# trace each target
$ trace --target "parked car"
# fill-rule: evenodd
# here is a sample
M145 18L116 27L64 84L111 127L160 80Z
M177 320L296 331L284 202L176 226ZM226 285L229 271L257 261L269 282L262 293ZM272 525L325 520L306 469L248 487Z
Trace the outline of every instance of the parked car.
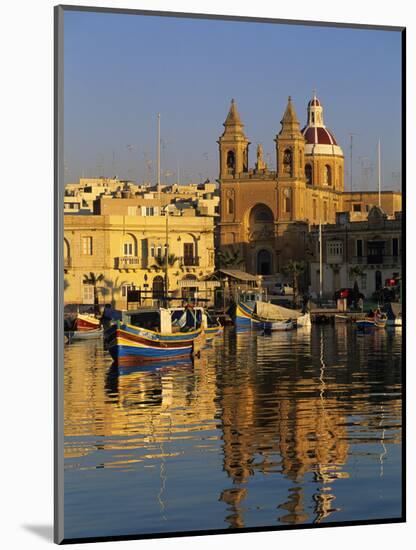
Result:
M283 296L286 295L293 295L293 288L290 284L286 283L276 283L273 290L275 294Z

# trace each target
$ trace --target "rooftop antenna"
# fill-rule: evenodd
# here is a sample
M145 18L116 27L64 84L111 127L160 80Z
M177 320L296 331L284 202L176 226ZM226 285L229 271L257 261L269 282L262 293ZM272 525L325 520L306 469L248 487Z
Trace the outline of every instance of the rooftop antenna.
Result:
M350 191L352 194L353 190L353 136L357 136L359 134L353 133L349 133L350 139Z

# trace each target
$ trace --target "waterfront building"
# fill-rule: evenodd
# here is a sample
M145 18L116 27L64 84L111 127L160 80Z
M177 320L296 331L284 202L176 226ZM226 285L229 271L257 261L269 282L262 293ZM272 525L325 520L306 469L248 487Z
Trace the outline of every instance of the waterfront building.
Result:
M353 221L353 212L338 213L334 224L322 225L323 296L332 298L335 291L341 288L352 288L356 279L360 290L367 298L384 286L387 279L400 279L402 270L402 219L401 212L396 212L394 218L390 217L379 206L373 206L367 215L365 220ZM311 290L318 295L320 289L319 232L318 226L314 226L311 230L312 243L311 247L313 256L310 263Z
M243 124L234 99L224 124L224 131L218 141L219 146L220 220L218 233L220 250L240 255L243 261L239 268L256 275L262 275L265 279L274 278L290 260L306 260L310 252L308 242L309 227L314 224L334 224L337 212L351 210L356 219L361 218L378 202L378 192L361 192L345 193L344 182L344 154L334 135L324 123L323 106L315 94L307 105L307 123L302 129L290 96L281 123L281 129L275 138L276 170L270 170L264 158L263 148L260 143L257 148L257 160L253 169L249 167L249 148L250 142L245 133ZM386 212L391 216L401 209L401 193L382 192L381 203Z
M93 285L86 280L91 272L98 276L102 274L103 278L98 284L98 295L100 304L110 304L114 307L127 308L127 293L130 289L141 290L146 305L152 303L163 295L165 288L165 264L166 242L168 242L168 287L170 295L175 297L188 296L198 290L198 281L202 280L214 271L214 224L211 216L182 215L179 210L175 209L168 215L64 215L64 258L65 284L64 299L65 303L93 303L94 295ZM214 284L203 283L204 290L209 294ZM189 281L194 281L195 285L189 287Z

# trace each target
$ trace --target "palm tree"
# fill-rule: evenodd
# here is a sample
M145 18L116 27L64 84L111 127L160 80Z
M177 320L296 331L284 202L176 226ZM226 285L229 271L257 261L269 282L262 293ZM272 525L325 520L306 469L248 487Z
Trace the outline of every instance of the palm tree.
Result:
M357 281L358 277L360 277L363 275L364 271L364 270L361 266L357 265L353 266L350 267L349 273L350 279L354 279L354 281Z
M150 267L156 269L161 269L165 268L166 264L166 255L164 256L155 256L154 259L155 263ZM175 254L168 254L167 259L168 268L169 267L173 267L175 264L179 259Z
M244 263L244 259L242 257L239 249L232 247L233 248L228 248L224 251L218 251L217 254L216 262L219 268L224 267L237 267Z
M110 279L104 279L105 286L100 289L103 297L110 296L111 298L111 306L114 307L115 305L115 296L116 292L119 292L123 285L130 284L125 280L120 281L118 276L114 280Z
M90 271L89 275L84 275L83 282L85 284L92 285L94 290L94 308L96 315L99 311L98 306L99 305L98 292L97 286L99 282L100 282L104 279L104 275L102 273L98 275Z
M293 302L295 306L297 302L298 291L299 287L299 277L305 272L306 266L305 262L302 261L290 260L283 269L282 271L286 274L290 276L292 280L293 290Z

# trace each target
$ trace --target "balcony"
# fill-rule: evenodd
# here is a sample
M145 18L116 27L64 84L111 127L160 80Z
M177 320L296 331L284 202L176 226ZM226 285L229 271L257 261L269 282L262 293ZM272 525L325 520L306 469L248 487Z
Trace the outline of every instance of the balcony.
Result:
M200 265L200 257L192 256L186 256L179 258L179 261L181 265L181 266L188 267L196 267Z
M135 271L141 268L141 264L140 259L136 256L125 256L121 257L115 257L115 268L120 270L129 271Z
M389 256L382 254L378 254L376 255L370 255L357 257L352 257L350 263L352 264L373 266L378 265L382 265L385 267L391 266L393 267L401 265L401 256Z

